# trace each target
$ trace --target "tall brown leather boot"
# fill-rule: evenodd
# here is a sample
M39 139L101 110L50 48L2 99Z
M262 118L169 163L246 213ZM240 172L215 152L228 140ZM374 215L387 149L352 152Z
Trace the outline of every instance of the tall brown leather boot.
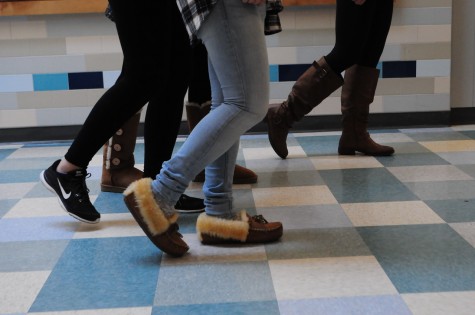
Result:
M134 167L135 163L134 156L134 152L136 141L138 126L140 119L140 112L129 119L114 135L108 142L104 144L103 151L103 164L101 182L101 191L108 192L122 192L134 181L142 178L143 172Z
M186 104L187 119L190 133L198 123L209 113L211 104L209 101L200 105L200 104L190 102ZM249 184L256 183L258 177L256 173L251 170L244 167L236 164L233 177L233 184ZM193 181L196 182L204 182L205 178L205 172L204 170L198 174Z
M369 105L373 102L379 76L379 69L355 65L345 71L345 82L342 89L341 100L341 109L343 116L342 120L343 130L339 143L338 152L341 155L354 155L356 151L372 156L386 156L394 154L394 148L378 144L372 140L367 130L369 113Z
M301 75L294 85L286 101L280 104L270 107L264 120L268 126L268 133L270 144L279 157L285 159L288 154L288 150L286 141L289 130L295 121L299 121L315 107L343 84L343 78L332 70L323 57L319 61L314 61L312 66Z

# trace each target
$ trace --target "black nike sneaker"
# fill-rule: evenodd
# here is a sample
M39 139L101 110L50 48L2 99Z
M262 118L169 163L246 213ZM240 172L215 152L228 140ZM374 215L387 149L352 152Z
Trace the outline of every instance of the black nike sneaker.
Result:
M90 201L88 193L90 193L86 185L86 178L90 176L85 169L80 169L64 174L58 173L56 169L60 161L61 160L57 160L47 169L40 174L40 179L47 189L56 194L63 208L73 217L83 222L94 224L100 222L100 215Z
M189 196L185 194L182 194L177 202L175 206L175 210L178 212L183 213L195 213L204 212L205 207L203 199Z

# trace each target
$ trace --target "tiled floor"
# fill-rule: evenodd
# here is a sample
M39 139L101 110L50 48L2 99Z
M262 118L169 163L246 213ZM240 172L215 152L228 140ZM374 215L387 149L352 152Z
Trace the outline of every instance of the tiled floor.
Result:
M373 133L373 139L395 146L396 155L389 157L338 157L337 152L338 133L290 134L290 156L286 161L276 158L265 135L243 136L239 161L259 174L258 184L235 186L236 207L264 214L268 219L284 221L284 236L280 242L264 246L201 246L195 235L195 214L180 217L181 230L192 251L184 257L177 260L163 255L148 240L127 211L120 194L100 193L99 186L101 155L96 156L88 170L93 174L88 183L95 204L104 217L99 225L81 224L62 211L55 197L39 183L39 172L64 154L69 143L0 144L0 314L114 314L331 314L380 314L384 315L411 314L450 315L475 314L475 125L448 128L389 130ZM187 193L200 197L200 185L193 184ZM136 152L137 162L142 163L143 143L139 143Z

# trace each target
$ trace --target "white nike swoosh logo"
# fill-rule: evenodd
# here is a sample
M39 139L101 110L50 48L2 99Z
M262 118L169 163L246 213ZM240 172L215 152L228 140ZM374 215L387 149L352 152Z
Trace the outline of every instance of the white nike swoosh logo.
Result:
M67 193L66 193L61 184L59 180L60 179L57 179L62 195L64 199L69 199L70 195L71 197L71 192Z

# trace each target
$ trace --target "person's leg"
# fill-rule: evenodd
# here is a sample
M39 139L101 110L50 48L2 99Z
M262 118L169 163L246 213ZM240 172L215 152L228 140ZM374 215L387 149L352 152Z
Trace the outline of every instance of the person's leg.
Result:
M187 119L190 133L201 119L209 113L211 98L211 89L208 70L208 57L206 49L201 41L197 41L192 47L191 70L191 78L188 93L188 101L185 107L186 107ZM233 176L233 184L249 184L256 183L258 177L256 173L251 170L239 165L235 165ZM205 176L204 170L193 179L194 182L204 182Z
M156 74L164 61L156 54L166 51L160 44L154 46L149 40L157 37L156 32L161 29L168 31L156 15L161 12L161 6L157 2L149 0L137 0L132 6L125 1L111 0L110 3L114 12L116 25L124 56L122 72L118 80L99 100L93 108L80 131L63 159L57 161L41 174L40 178L47 188L58 195L61 204L68 213L77 219L90 223L97 223L100 219L100 215L90 201L85 180L88 175L86 169L91 159L108 139L131 117L140 110L150 97L157 86L161 86L160 82L166 82L166 76Z
M231 183L236 151L234 147L239 140L240 136L263 118L268 100L269 84L268 62L264 37L256 36L255 32L263 32L262 20L256 7L236 1L219 1L201 28L198 34L207 48L211 66L216 75L216 80L212 79L213 98L215 94L214 89L219 89L223 96L224 102L218 105L198 124L180 149L169 161L165 162L161 171L156 180L150 183L140 181L126 190L126 202L131 212L145 214L139 221L146 226L145 230L152 234L152 240L158 237L162 240L167 239L167 229L152 230L158 223L165 222L161 217L173 219L175 214L171 206L185 189L196 174L206 166L221 163L220 167L211 167L206 169L207 173L204 186L206 209L207 214L203 218L206 222L207 231L199 230L203 241L208 242L230 240L244 242L264 242L278 239L282 233L282 224L265 223L261 217L253 219L241 213L238 221L234 221L236 213L232 207ZM234 235L221 236L218 229L228 234L230 229L235 230L235 225L239 225L241 238ZM152 192L156 202L151 205L150 197L144 199L138 196L142 190L146 190L148 195ZM164 251L175 248L173 242L169 241L166 245L162 243L154 243ZM148 215L155 206L162 211L151 219ZM132 199L146 200L146 205L136 205ZM208 238L210 228L215 235ZM205 219L214 216L218 221Z
M342 135L339 142L338 153L344 155L354 155L356 151L369 155L376 156L386 156L394 153L394 148L378 144L372 140L367 130L369 114L369 106L373 102L377 84L379 77L379 71L376 67L379 61L385 46L387 36L390 28L393 9L393 0L372 0L367 2L367 9L362 17L369 24L365 39L363 41L358 55L356 55L355 64L345 71L345 83L342 89L341 98L342 124L343 128ZM345 12L351 14L350 10L352 7Z

